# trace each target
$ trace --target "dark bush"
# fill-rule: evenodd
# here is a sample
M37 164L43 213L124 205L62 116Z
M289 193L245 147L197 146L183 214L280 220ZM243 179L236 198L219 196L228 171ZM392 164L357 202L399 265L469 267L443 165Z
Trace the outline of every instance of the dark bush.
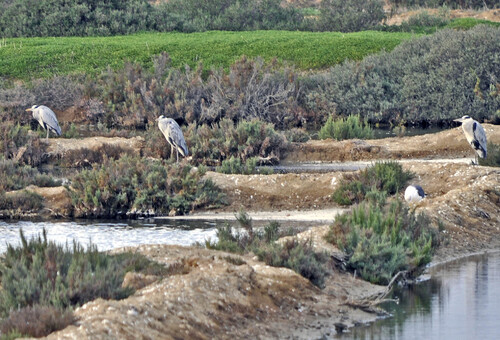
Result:
M273 125L256 119L249 121L242 121L235 125L231 119L223 119L216 125L190 125L185 135L194 162L201 163L208 165L221 165L224 160L228 160L232 157L241 165L249 159L257 157L273 157L279 160L284 153L288 145L287 141L279 132L275 131ZM252 169L252 163L247 165Z
M35 133L30 131L29 126L22 126L9 121L4 121L0 128L0 158L8 159L18 164L25 164L35 166L41 164L46 149L46 145L40 142L40 137Z
M76 320L72 311L59 309L52 306L45 306L35 305L33 306L27 306L11 312L8 318L0 322L0 332L8 337L10 334L14 334L33 337L43 337L48 335L53 332L63 329L69 325L73 324Z
M345 115L358 114L372 122L387 122L397 124L396 118L403 120L410 124L450 122L454 117L460 117L466 112L472 112L480 121L500 109L500 97L494 94L500 79L500 65L497 57L500 46L500 28L480 25L466 31L442 30L431 36L427 36L402 43L391 52L367 57L360 62L348 62L332 68L328 73L312 76L313 80L308 83L314 87L306 91L305 105L319 114L325 115L335 112Z
M323 31L332 31L351 32L360 31L372 28L380 23L385 17L385 13L383 8L384 2L380 0L367 0L363 1L353 0L322 0L319 6L320 13L316 25L318 30Z
M135 0L113 1L98 0L86 1L79 0L70 2L62 0L44 1L14 0L0 5L0 35L4 37L58 36L116 35L133 33L139 31L154 29L156 22L153 15L153 7L145 0Z
M22 189L29 185L34 185L44 187L52 187L61 185L61 182L48 175L39 173L37 169L28 165L20 166L12 160L6 160L0 159L0 173L3 173L0 177L0 190L7 191Z

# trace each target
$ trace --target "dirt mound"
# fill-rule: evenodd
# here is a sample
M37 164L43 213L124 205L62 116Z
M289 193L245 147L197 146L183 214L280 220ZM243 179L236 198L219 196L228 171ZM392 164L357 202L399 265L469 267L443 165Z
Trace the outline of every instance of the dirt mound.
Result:
M71 338L84 339L118 339L129 338L176 339L181 338L200 339L269 338L283 338L289 336L301 339L319 338L325 335L335 334L335 322L342 322L351 327L355 322L373 319L374 315L343 305L350 298L363 298L380 291L383 287L372 285L346 274L336 273L330 277L326 289L320 290L308 281L289 269L269 267L251 258L198 248L160 245L146 245L134 249L161 263L171 265L182 263L186 268L186 274L173 275L143 288L127 299L118 301L95 300L77 309L75 313L79 320L76 324L49 336L49 339Z

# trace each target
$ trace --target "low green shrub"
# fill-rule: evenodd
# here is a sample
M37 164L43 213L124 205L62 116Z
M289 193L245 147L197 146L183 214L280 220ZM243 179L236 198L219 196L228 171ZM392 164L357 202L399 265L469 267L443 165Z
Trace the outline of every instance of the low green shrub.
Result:
M479 165L485 166L489 166L500 167L500 145L491 142L487 142L487 156L485 159L481 158L478 159L479 163Z
M217 241L213 243L210 239L206 241L206 248L231 252L241 254L252 252L257 255L260 261L272 266L289 268L306 278L319 287L323 286L327 271L324 265L328 258L323 254L315 253L310 243L306 241L300 242L294 238L281 244L275 242L281 237L290 235L289 231L285 233L280 229L280 225L276 222L271 222L261 230L255 230L252 225L252 219L245 213L241 210L237 218L241 228L245 231L234 231L232 227L228 224L217 229Z
M395 161L388 161L384 162L377 162L373 165L368 167L357 174L353 175L353 178L342 180L332 195L332 199L337 203L341 205L350 205L354 203L358 203L364 200L366 195L371 191L382 191L389 195L393 195L405 188L407 183L414 175L408 171L404 171L401 165Z
M0 210L19 210L25 213L36 212L43 208L43 197L38 194L31 191L23 190L18 192L7 195L4 192L0 191Z
M243 165L241 159L231 156L231 158L222 161L221 166L217 167L215 171L227 174L246 174L246 175L255 173L258 160L254 157L247 159Z
M4 174L0 178L0 191L4 191L19 190L24 188L29 185L34 185L42 187L52 187L61 185L61 181L54 178L46 174L41 174L37 169L27 165L21 166L13 160L7 160L0 158L0 173Z
M357 138L362 139L366 139L373 138L374 134L372 129L367 122L362 121L359 115L350 115L346 118L340 118L334 121L333 117L334 116L330 115L323 127L319 130L318 137L321 139L325 139L330 138L338 140L352 139Z
M0 315L5 318L11 310L35 305L50 306L63 309L72 306L79 305L99 297L107 299L121 299L133 292L129 288L120 287L125 273L123 268L114 257L98 252L94 244L89 245L86 251L80 244L74 242L72 250L68 245L64 246L58 245L51 241L48 241L45 229L42 236L28 240L24 236L21 229L20 234L22 245L18 247L8 246L5 256L1 261L2 290L0 292Z
M1 280L0 299L0 330L3 335L21 334L36 337L45 336L52 332L65 327L75 321L72 309L96 298L111 299L121 299L130 295L134 290L122 286L124 276L127 271L134 271L153 275L164 276L182 273L185 269L165 266L150 260L143 255L129 252L111 255L99 251L95 245L91 244L86 249L75 241L71 247L67 244L63 246L47 240L47 234L45 228L42 234L29 240L26 239L21 228L20 233L21 245L16 247L8 245L6 253L0 260L0 276Z
M350 270L355 271L364 279L377 284L387 284L396 273L403 270L407 271L412 275L416 275L421 268L430 261L433 250L439 243L439 238L436 230L431 227L431 220L423 214L415 215L399 198L389 203L379 199L377 203L366 201L355 207L349 212L337 217L326 239L338 246L347 256L347 264Z
M173 210L178 214L185 214L197 207L206 206L218 206L225 203L224 195L211 181L202 179L204 172L202 167L195 169L185 163L172 164L162 160L155 160L125 156L117 160L107 159L100 165L96 165L93 169L80 171L73 179L71 186L71 195L76 216L99 217L110 217L128 214L144 214L148 213L159 214L169 213Z

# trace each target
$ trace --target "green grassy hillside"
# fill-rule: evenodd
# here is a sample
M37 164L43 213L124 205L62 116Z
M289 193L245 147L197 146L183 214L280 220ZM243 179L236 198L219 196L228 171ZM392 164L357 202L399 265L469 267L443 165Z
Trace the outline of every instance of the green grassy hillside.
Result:
M75 73L96 74L108 67L119 68L126 59L147 66L151 65L151 56L156 55L163 51L168 52L172 60L173 66L180 67L187 65L193 67L202 61L206 67L222 67L226 68L242 55L253 57L260 56L267 60L277 57L279 61L288 61L303 70L326 68L348 59L361 60L364 56L384 50L390 51L401 42L412 37L411 33L393 33L369 31L353 33L269 31L230 32L213 31L201 33L147 33L124 36L102 37L21 38L0 40L0 77L28 79Z

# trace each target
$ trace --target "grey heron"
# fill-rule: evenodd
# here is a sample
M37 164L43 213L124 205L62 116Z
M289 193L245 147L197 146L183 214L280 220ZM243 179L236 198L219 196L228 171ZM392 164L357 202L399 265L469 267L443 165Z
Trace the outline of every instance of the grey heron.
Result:
M462 122L462 128L466 138L469 143L475 151L480 158L486 158L487 154L487 139L485 131L481 124L467 115L465 115L462 117L453 121Z
M42 105L34 105L30 108L26 109L26 111L31 111L34 119L38 121L41 126L47 131L46 139L48 139L49 131L53 131L56 135L61 136L61 129L55 114L51 109L46 106Z
M157 119L158 123L158 127L165 137L167 141L171 146L171 158L173 158L173 153L175 148L177 157L176 159L177 163L178 161L179 152L183 157L187 157L189 153L181 128L175 120L171 118L167 118L162 115Z
M424 191L422 187L418 185L409 185L406 189L404 195L405 200L409 203L416 203L420 201L426 196Z

